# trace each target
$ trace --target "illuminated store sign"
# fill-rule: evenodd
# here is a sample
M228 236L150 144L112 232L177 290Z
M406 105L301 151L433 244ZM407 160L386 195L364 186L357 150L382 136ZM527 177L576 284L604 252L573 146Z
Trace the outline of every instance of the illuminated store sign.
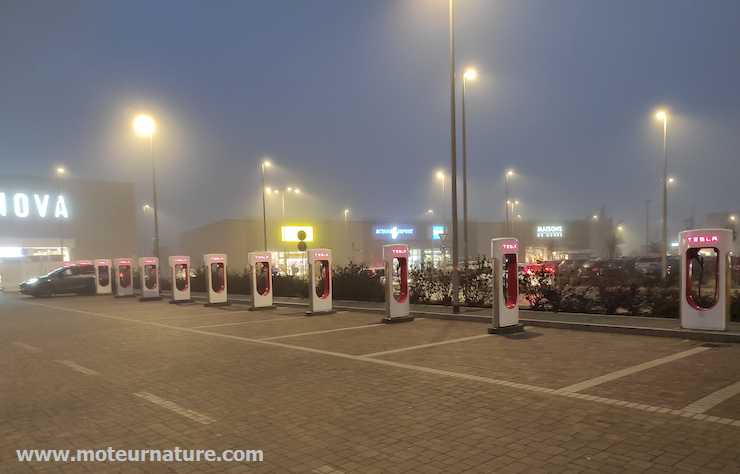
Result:
M562 225L549 225L547 226L537 226L536 231L536 237L546 239L559 238L563 238L564 233Z
M281 236L283 242L299 242L298 234L300 231L304 231L306 235L305 242L313 242L314 238L314 230L312 226L281 226Z
M445 234L446 230L445 226L441 225L435 225L433 226L432 227L432 239L435 240L440 240L441 238L440 234Z
M403 240L412 238L415 234L415 229L411 227L394 226L388 227L379 226L374 228L374 234L377 238L384 239L389 237L393 240Z
M54 198L49 194L33 194L21 193L7 194L4 192L0 192L0 217L14 217L23 219L28 218L40 218L69 219L69 214L66 201L63 195L59 195Z

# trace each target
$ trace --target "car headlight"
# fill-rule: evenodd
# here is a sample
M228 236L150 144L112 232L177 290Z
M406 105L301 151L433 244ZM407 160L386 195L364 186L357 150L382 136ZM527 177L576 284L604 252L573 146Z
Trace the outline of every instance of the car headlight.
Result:
M39 280L38 278L32 278L26 281L26 283L30 285L36 284Z

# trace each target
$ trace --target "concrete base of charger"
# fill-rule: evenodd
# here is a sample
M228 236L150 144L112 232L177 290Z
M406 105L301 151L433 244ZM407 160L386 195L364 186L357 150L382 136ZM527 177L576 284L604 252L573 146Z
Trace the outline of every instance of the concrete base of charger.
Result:
M335 314L336 312L335 310L319 311L310 311L310 310L305 312L306 317L307 316L315 316L326 315Z
M410 322L414 320L414 316L410 316L396 317L389 318L387 317L383 318L382 322L388 324L407 322Z
M139 301L143 302L154 301L161 301L163 297L159 296L154 296L156 297L141 297L140 296Z
M511 325L497 328L491 327L488 328L488 334L496 334L500 335L513 334L524 332L524 326L521 324L514 324L516 325Z
M273 305L269 306L255 307L249 307L248 310L251 311L257 311L268 310L272 310L277 308L277 306Z

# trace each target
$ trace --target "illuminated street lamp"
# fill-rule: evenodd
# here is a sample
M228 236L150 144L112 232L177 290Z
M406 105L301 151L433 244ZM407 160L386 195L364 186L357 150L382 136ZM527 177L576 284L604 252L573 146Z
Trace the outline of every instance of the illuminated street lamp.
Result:
M655 115L656 120L661 121L663 125L663 152L664 156L663 177L662 221L661 240L661 267L663 279L667 277L668 230L667 225L668 214L667 210L668 188L669 181L668 174L668 154L667 143L668 121L668 113L664 110L658 110Z
M506 202L505 211L505 222L506 232L509 233L511 232L510 216L509 209L511 202L509 198L509 187L510 189L509 180L516 175L513 169L510 169L505 172L505 204Z
M592 215L592 219L593 221L597 221L599 220L599 216L597 214L593 214L595 215Z
M464 265L467 269L469 258L469 242L468 219L468 201L467 178L467 143L466 120L466 103L465 99L466 93L466 88L468 81L475 81L478 76L477 70L473 68L467 68L463 74L462 89L462 101L461 105L462 119L462 158L463 190L463 223L464 241L463 245L464 249Z
M149 143L149 148L152 170L152 185L154 232L153 253L155 257L159 258L159 245L160 239L159 235L158 214L157 182L156 173L156 164L153 149L153 137L156 132L157 126L156 121L149 114L139 114L133 119L132 128L137 136L148 139Z
M147 213L151 212L152 210L152 206L151 206L147 203L145 203L142 207L142 212Z
M67 170L65 166L61 165L55 167L54 172L55 176L60 180L58 188L60 195L62 192L62 185L61 180L67 176ZM58 228L59 236L59 251L62 261L64 261L64 250L63 229L63 225L60 219Z
M292 194L299 195L300 193L300 189L298 188L290 187L286 187L284 192L282 194L282 215L283 219L285 218L286 210L286 195L288 194Z
M259 165L261 175L262 191L262 199L263 221L263 238L264 250L267 251L267 233L266 210L266 192L270 194L270 190L265 185L265 169L272 166L271 162L267 159L263 159Z
M734 223L735 222L738 220L737 215L733 214L729 216L729 221Z

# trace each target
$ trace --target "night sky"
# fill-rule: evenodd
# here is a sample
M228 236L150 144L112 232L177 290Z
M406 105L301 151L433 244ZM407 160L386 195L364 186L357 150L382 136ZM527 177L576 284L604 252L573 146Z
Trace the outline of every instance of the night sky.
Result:
M0 173L48 176L53 165L63 162L75 176L137 182L141 203L150 199L147 146L131 133L130 121L137 112L150 111L160 123L154 146L160 169L161 203L165 243L175 232L222 218L257 214L258 158L268 154L277 166L268 176L268 185L300 185L307 196L288 202L288 215L301 221L320 215L341 217L342 208L352 207L354 219L375 218L397 221L416 219L428 208L440 209L441 191L433 172L449 165L449 94L447 0L185 1L4 1L0 5ZM736 0L457 0L457 66L476 65L482 77L468 88L468 121L471 218L502 219L503 171L510 166L518 171L511 195L521 200L523 217L550 220L587 217L604 204L615 219L625 222L628 238L638 243L644 238L644 201L652 199L652 216L658 217L662 130L652 113L662 104L672 112L669 127L670 172L679 182L670 195L671 233L693 214L700 224L706 213L740 209L740 3ZM270 212L281 212L275 200Z

